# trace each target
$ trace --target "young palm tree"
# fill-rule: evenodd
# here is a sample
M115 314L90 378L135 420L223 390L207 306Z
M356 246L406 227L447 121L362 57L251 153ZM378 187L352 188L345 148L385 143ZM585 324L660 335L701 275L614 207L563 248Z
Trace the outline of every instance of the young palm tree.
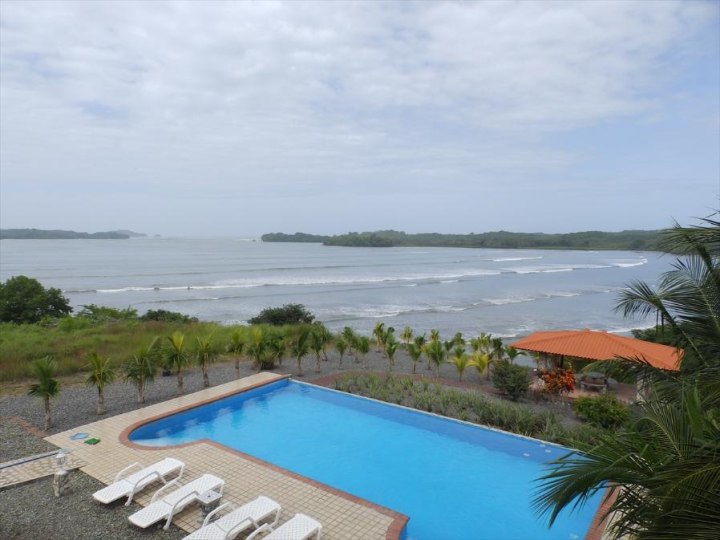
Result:
M235 330L231 335L230 342L226 346L226 351L234 355L235 359L235 375L236 379L240 378L240 360L243 354L246 345L244 337L240 330Z
M311 350L315 353L316 359L316 365L315 372L318 373L322 370L320 368L321 354L324 349L325 343L322 330L318 326L314 325L309 334L309 346Z
M363 364L366 357L370 350L370 339L366 336L362 336L357 338L356 349L358 354Z
M473 353L475 353L479 352L482 345L482 341L480 337L475 337L470 340L470 345Z
M401 334L401 338L403 341L406 349L410 342L413 338L413 331L411 327L409 326L405 326Z
M465 351L464 347L459 346L454 348L454 356L447 362L455 366L458 373L458 381L462 381L462 377L466 369L469 365L470 361Z
M266 366L266 361L269 350L268 347L268 332L261 326L252 327L250 341L247 346L247 353L253 358L255 367L258 372Z
M462 332L458 332L454 335L453 342L455 346L460 346L464 347L466 343L466 341L463 336Z
M33 362L31 366L31 371L37 382L30 385L28 392L29 395L33 395L43 399L45 415L45 431L49 430L52 426L50 406L50 399L59 394L59 383L55 377L57 366L56 362L51 357L47 356Z
M219 354L215 345L212 339L212 334L204 338L197 337L196 342L195 359L197 363L201 368L203 376L203 384L206 389L210 386L209 377L209 366L217 360Z
M439 370L445 357L446 350L442 343L438 340L431 340L425 347L425 354L429 361L433 363L435 367L436 371L436 376L439 377Z
M476 352L472 354L472 355L468 365L476 368L479 375L486 374L488 381L490 377L489 367L492 362L492 359L489 353L482 353Z
M177 396L182 395L184 390L183 369L188 364L188 356L185 347L185 335L177 330L170 336L166 336L168 343L167 349L165 350L164 357L165 365L170 369L175 371L177 379Z
M353 329L349 326L345 326L342 331L341 335L347 344L349 349L348 351L348 355L351 356L353 355L353 350L357 341L357 337Z
M439 341L440 339L440 335L439 330L435 329L431 329L430 332L430 341Z
M345 340L342 336L338 336L335 341L335 348L339 355L339 368L342 364L343 358L348 346L347 342Z
M508 346L504 348L504 353L510 362L512 364L517 357L525 354L525 353L513 347L509 346Z
M113 382L115 378L115 372L108 357L104 358L93 352L88 355L89 364L85 367L90 369L85 381L89 386L95 386L98 392L97 413L99 415L105 414L104 391L105 386Z
M407 346L407 351L411 361L413 365L412 372L414 375L416 372L417 364L420 360L423 351L422 346L419 346L415 343L409 343Z
M390 334L386 340L385 346L385 350L388 360L388 372L392 371L394 366L394 356L399 346L399 343L395 339L393 334Z
M495 360L502 360L505 349L501 338L491 338L492 355Z
M158 339L156 336L149 346L140 348L130 359L124 366L125 380L131 382L136 385L137 391L137 404L145 404L144 389L148 383L153 381L157 371L157 367L156 356L157 358L156 346Z
M310 330L306 328L303 328L291 345L291 354L296 358L298 370L298 376L303 376L302 363L303 357L307 355L309 351L309 338Z
M271 334L268 345L269 353L274 360L278 362L278 365L282 366L282 361L287 349L287 338L284 332L280 331L276 333Z
M377 321L375 324L373 331L373 335L376 340L376 352L380 352L382 348L385 331L385 326L383 322Z

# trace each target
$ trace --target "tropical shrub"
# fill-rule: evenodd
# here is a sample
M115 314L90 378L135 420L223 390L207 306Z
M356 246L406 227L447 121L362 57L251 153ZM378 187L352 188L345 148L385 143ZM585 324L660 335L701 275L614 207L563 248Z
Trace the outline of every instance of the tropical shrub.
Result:
M573 391L575 387L575 375L572 369L557 368L551 370L543 369L539 370L538 375L544 381L543 391L548 394L553 395L558 395L568 393Z
M94 323L111 322L120 321L137 320L137 310L130 308L120 309L104 306L100 306L93 304L83 305L81 310L76 315L77 318L89 320Z
M248 321L251 325L266 324L278 326L286 325L309 324L314 321L315 316L311 313L301 304L287 304L281 307L267 308L263 310L259 314Z
M45 289L38 280L22 275L12 277L4 282L0 282L0 322L8 322L21 324L26 323L36 323L47 317L54 318L63 317L71 313L72 309L60 290L56 288Z
M614 395L610 393L606 393L598 396L582 396L577 398L574 403L574 408L578 416L582 419L594 425L605 428L614 428L623 424L627 419L629 415L629 408Z
M182 313L159 309L160 310L148 310L146 313L139 317L139 320L144 322L151 321L155 321L175 323L195 323L199 320L195 317L191 317Z
M492 374L492 378L493 386L500 391L503 395L507 395L511 400L516 401L527 393L530 384L529 377L529 369L523 366L515 365L508 361L502 360L494 363L494 368Z

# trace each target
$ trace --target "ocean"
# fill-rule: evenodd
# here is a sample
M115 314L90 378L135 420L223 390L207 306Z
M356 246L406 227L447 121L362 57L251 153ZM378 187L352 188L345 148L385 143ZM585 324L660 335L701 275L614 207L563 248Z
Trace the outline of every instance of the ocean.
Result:
M87 304L136 309L141 314L150 309L164 309L226 324L243 322L267 307L293 303L303 304L333 331L347 325L367 335L379 320L399 331L407 324L417 333L436 328L446 337L458 332L471 336L483 331L505 338L521 336L537 330L591 328L626 334L632 328L652 326L654 320L627 320L613 310L619 291L634 279L655 283L660 274L669 269L672 258L654 252L522 250L451 248L361 248L331 247L314 244L270 243L237 239L135 238L128 240L0 240L0 281L21 274L38 279L44 286L60 288L75 308Z

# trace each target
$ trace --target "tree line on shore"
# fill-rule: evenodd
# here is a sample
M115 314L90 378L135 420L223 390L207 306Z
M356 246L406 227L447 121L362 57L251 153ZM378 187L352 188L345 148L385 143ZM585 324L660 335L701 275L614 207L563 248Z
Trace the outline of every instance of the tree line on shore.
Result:
M292 234L278 233L263 234L261 238L264 242L286 242L319 243L330 246L363 247L456 247L506 249L563 249L586 250L591 249L614 250L633 250L660 251L664 249L661 240L663 231L655 230L650 231L634 230L615 232L590 231L559 234L535 233L519 233L504 231L462 234L420 233L413 234L391 230L382 230L367 232L353 232L337 235L314 235L300 232Z

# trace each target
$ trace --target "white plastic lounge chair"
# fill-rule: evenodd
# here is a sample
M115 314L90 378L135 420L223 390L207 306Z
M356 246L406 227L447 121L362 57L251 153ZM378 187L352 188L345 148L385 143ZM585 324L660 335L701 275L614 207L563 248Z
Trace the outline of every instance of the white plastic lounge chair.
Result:
M257 529L247 537L247 540L254 540L256 536L262 532L272 531L261 540L305 540L314 537L315 540L321 540L322 527L320 523L307 515L298 512L294 517L276 529L272 526L268 524L263 525Z
M188 505L198 500L200 496L211 490L218 491L221 495L224 485L224 481L217 477L210 474L206 474L184 485L179 484L177 479L160 488L153 496L149 505L128 517L130 522L139 527L145 528L163 519L167 520L163 528L168 529L174 516ZM164 494L171 487L176 487L174 491ZM164 498L158 499L162 493Z
M178 472L178 480L182 475L185 465L183 462L173 458L166 458L125 477L122 477L135 467L142 467L136 462L121 470L116 476L113 483L98 491L93 494L93 498L100 503L108 504L127 495L128 499L125 505L129 506L135 494L142 490L148 485L158 480L167 483L166 476L173 473Z
M239 507L229 502L222 505L208 514L203 523L202 527L182 540L231 540L252 525L256 529L260 527L260 522L268 518L274 513L274 521L270 524L273 528L280 518L281 506L275 501L265 496L261 496ZM228 508L234 508L233 510L215 521L210 523L217 513Z

